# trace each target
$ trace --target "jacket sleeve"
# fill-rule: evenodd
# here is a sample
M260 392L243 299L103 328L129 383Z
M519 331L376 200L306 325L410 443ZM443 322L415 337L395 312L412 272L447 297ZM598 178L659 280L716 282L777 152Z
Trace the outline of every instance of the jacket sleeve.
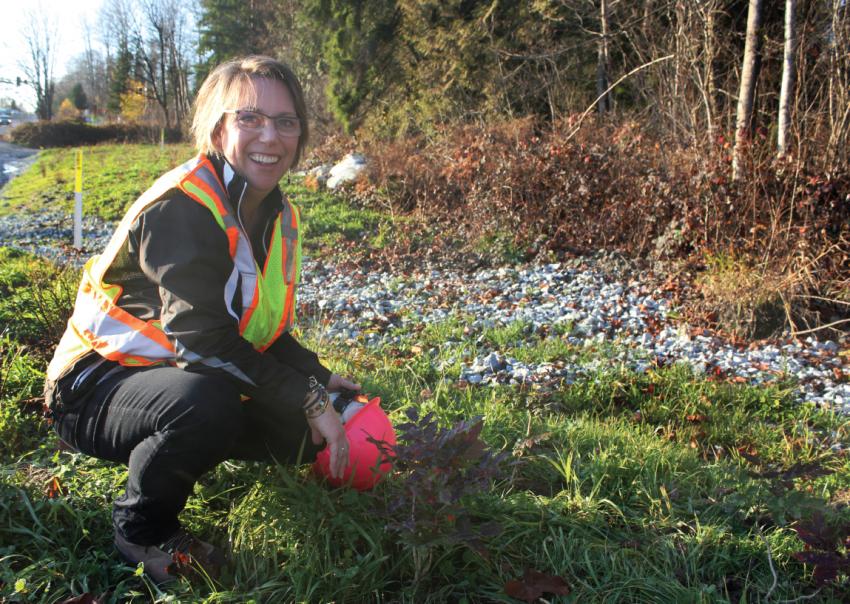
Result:
M314 375L321 384L327 385L331 375L330 371L321 364L316 353L304 347L289 333L285 332L266 350L266 354L271 354L279 361L290 366L305 375Z
M207 208L177 193L175 197L158 202L143 212L130 234L130 254L137 254L139 266L148 281L156 286L162 306L160 316L163 328L175 344L179 366L193 370L223 372L238 381L244 392L272 415L282 405L301 408L308 388L308 377L294 366L281 361L286 357L260 353L239 334L238 319L229 309L224 296L225 288L233 269L226 236ZM301 367L312 368L310 363Z

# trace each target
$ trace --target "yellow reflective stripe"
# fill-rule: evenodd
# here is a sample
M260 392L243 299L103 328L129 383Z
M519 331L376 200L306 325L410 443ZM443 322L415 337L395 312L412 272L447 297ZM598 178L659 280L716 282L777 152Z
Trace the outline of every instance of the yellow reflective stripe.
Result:
M281 216L279 215L274 223L270 247L267 255L266 264L262 273L257 275L257 285L260 291L259 302L253 311L243 331L243 337L252 343L257 349L264 349L279 334L281 322L286 318L282 315L286 312L285 304L288 288L282 278L282 274L285 251L281 234Z
M216 206L215 200L194 183L189 180L185 180L182 184L184 191L197 201L201 202L213 215L219 226L224 230L226 229L223 219Z

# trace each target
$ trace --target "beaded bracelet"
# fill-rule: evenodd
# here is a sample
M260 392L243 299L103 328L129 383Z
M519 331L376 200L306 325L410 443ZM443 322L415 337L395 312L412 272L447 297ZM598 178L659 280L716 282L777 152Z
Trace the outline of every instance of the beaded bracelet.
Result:
M303 409L307 418L312 419L320 416L326 411L330 403L330 399L328 394L324 387L319 383L314 376L310 376L308 384L308 391L306 401L303 406Z

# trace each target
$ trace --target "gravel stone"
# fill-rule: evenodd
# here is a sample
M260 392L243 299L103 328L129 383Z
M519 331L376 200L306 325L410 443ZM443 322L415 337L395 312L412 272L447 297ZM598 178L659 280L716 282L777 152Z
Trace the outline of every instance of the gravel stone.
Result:
M850 414L850 371L837 343L809 337L799 342L786 337L740 347L704 331L695 331L668 316L674 305L666 292L655 291L617 261L612 265L604 254L565 263L486 268L473 272L429 266L403 275L375 272L305 258L299 298L299 315L322 324L322 338L347 342L361 341L371 347L402 344L399 332L453 318L465 323L464 342L448 341L427 355L440 371L462 364L459 379L471 385L522 384L540 388L585 379L606 368L623 367L642 373L657 365L687 363L697 374L714 375L758 385L796 379L798 400ZM72 218L57 211L0 218L0 245L21 248L56 261L81 266L90 254L103 249L115 225L87 216L83 228L84 253L71 249ZM591 361L572 359L557 363L528 364L506 356L504 350L495 350L483 332L487 329L509 326L519 320L530 326L511 347L538 340L545 332L574 346L600 349ZM478 347L471 357L465 349L471 341Z

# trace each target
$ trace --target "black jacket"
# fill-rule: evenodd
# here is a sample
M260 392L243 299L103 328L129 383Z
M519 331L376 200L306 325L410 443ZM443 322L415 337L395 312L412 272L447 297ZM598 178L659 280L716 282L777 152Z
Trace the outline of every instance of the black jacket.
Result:
M284 333L262 354L239 334L238 321L227 311L223 291L233 267L226 236L210 211L175 188L146 209L132 226L125 245L103 277L106 283L119 285L124 289L118 303L124 310L145 321L158 317L178 352L178 366L191 371L222 374L237 382L242 392L268 411L271 420L279 406L300 407L306 395L309 375L325 385L332 374L319 361L317 355L301 346L289 333ZM282 193L276 188L261 202L254 232L248 233L256 261L261 268L264 264L273 221L282 209ZM110 361L100 363L97 371L85 371L100 359L94 350L76 363L58 382L63 401L73 400L73 393L87 391L87 380L96 379L118 366ZM246 181L237 173L228 183L223 179L224 160L212 157L212 161L236 211Z

